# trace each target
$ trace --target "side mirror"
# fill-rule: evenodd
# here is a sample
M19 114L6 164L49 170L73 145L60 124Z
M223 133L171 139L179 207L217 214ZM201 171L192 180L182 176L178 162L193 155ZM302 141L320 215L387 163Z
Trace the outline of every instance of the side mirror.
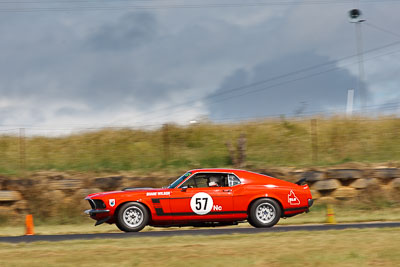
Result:
M183 186L182 188L181 186L181 191L184 192L186 192L188 188L188 186Z

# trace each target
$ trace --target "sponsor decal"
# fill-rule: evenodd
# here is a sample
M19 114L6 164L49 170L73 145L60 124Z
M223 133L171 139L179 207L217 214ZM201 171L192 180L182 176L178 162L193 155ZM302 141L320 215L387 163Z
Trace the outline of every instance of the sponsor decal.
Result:
M147 191L146 196L169 196L171 192L167 191L163 192L165 191L161 192L148 192Z
M298 199L292 189L288 195L288 201L290 205L300 205L300 200Z
M115 199L109 199L109 204L111 207L115 206Z
M217 205L213 205L213 211L222 211L222 206Z
M198 192L200 193L197 193L191 198L190 205L193 212L199 215L204 215L208 213L212 210L213 206L213 201L212 197L208 194L203 192ZM215 205L218 207L220 206Z

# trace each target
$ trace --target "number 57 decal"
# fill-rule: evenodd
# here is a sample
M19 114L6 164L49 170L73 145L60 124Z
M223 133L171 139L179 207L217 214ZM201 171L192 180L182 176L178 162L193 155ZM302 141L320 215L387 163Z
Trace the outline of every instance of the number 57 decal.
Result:
M199 215L203 215L209 213L211 210L213 206L213 201L212 197L209 194L202 192L198 193L197 193L191 198L190 205L193 212Z

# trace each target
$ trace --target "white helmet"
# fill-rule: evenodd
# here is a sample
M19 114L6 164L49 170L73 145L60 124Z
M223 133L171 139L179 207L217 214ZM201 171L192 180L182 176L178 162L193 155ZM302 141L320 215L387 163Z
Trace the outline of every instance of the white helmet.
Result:
M210 177L209 180L209 187L218 187L219 185L219 180L218 178L213 176L214 177Z
M209 187L218 187L218 184L216 182L212 181L210 182L209 183Z

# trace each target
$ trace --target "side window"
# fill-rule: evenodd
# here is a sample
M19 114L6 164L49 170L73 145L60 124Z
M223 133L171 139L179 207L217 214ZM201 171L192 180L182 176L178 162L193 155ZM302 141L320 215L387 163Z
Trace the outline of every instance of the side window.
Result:
M228 177L228 186L231 187L237 185L241 183L240 181L235 175L229 174Z
M198 173L200 174L196 174L187 180L181 187L186 186L190 188L197 188L216 187L227 187L228 185L228 176L227 174L215 173Z
M208 187L208 179L207 175L203 174L196 174L190 178L185 182L183 183L181 187L187 186L189 188L201 188Z
M221 173L212 173L207 176L209 176L208 181L208 186L211 187L228 187L227 174Z

